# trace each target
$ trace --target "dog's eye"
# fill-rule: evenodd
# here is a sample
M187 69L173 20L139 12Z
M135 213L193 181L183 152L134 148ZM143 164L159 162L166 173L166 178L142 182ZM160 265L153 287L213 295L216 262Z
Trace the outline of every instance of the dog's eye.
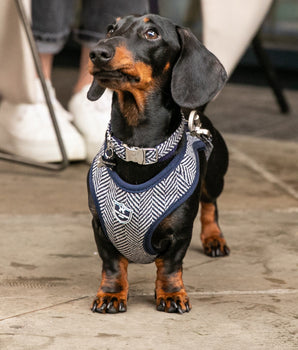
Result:
M115 29L113 25L109 25L111 26L108 26L107 31L107 35L108 37L112 35L114 33Z
M159 34L157 33L158 32L152 29L147 30L144 34L145 38L148 40L155 40L159 38Z

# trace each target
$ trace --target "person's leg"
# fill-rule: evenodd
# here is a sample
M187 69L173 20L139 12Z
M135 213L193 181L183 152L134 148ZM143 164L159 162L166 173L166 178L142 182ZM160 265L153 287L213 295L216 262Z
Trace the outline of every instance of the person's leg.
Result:
M75 93L81 90L83 86L91 83L91 78L87 72L87 66L89 58L89 50L95 45L97 41L105 37L107 26L114 21L116 17L132 14L145 14L148 10L149 6L147 0L132 0L128 1L124 0L111 0L107 1L89 0L83 0L82 4L82 8L80 28L75 31L77 40L82 44L82 48L80 66L80 70L77 83L74 89L74 93Z
M86 85L90 85L92 81L92 76L89 74L88 69L89 54L90 50L87 46L82 46L80 60L80 65L77 83L74 87L73 92L74 94L80 92Z
M108 89L98 101L94 102L87 100L86 95L93 77L88 72L88 64L90 48L94 47L97 41L105 37L107 26L118 17L130 14L142 14L148 11L148 0L111 0L107 1L91 0L83 0L79 29L75 30L75 37L82 46L81 54L80 67L77 83L74 88L74 94L69 103L69 109L73 115L75 126L79 129L85 140L87 153L87 160L91 161L96 154L104 140L106 128L110 118L112 94Z
M47 53L56 54L63 48L70 32L71 25L74 19L75 7L76 0L32 0L32 30L39 53Z
M73 22L75 9L75 0L32 0L32 30L40 57L43 71L45 78L51 80L52 64L54 55L60 51L64 46L69 35L72 22Z
M41 66L44 76L46 80L51 80L52 71L53 61L54 55L50 53L45 53L41 54L41 53L39 54L40 58Z
M242 56L265 17L273 0L249 0L201 0L203 24L203 44L218 57L227 71L230 76L235 67Z
M38 50L40 54L42 69L45 76L51 100L69 160L78 160L85 159L86 154L84 141L81 136L75 128L70 122L72 116L60 104L56 98L54 89L51 84L51 75L53 58L54 54L61 50L69 34L70 28L70 23L72 22L75 0L32 0L32 27ZM57 140L41 86L40 82L36 74L36 78L32 83L34 87L36 99L35 103L27 104L14 104L7 101L2 101L0 112L1 126L0 148L4 151L22 156L27 156L37 161L46 162L54 162L62 160L61 153L59 149Z
M106 30L108 25L114 22L117 17L121 17L132 14L143 14L147 13L149 9L148 0L111 0L107 1L89 0L83 0L83 5L80 26L77 32L77 37L79 41L90 47L100 39L104 38L106 34Z

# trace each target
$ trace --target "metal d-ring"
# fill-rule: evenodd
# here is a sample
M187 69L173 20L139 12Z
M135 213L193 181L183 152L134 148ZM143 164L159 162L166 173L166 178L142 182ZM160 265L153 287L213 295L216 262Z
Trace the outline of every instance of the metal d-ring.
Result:
M188 128L192 136L200 137L203 135L208 138L212 137L211 136L210 130L201 128L202 124L200 118L200 117L196 110L192 110L189 115L188 122Z

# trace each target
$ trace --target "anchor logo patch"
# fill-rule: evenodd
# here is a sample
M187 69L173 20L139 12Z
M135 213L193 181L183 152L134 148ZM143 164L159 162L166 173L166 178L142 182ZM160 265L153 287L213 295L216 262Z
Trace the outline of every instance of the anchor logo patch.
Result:
M117 220L119 222L123 224L126 224L130 222L133 214L133 211L122 203L115 201L114 202L114 216Z

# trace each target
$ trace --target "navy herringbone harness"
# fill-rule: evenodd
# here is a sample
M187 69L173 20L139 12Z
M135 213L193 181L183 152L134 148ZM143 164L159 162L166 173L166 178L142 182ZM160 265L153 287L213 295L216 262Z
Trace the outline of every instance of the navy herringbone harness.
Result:
M98 165L104 153L104 145L92 163L89 179L90 188L103 231L118 251L130 261L138 263L148 263L153 262L157 255L151 244L152 234L162 220L189 198L194 191L198 183L200 174L198 150L205 149L205 143L196 137L184 131L183 136L183 148L166 167L152 179L140 185L134 185L127 183L120 178L117 173L107 167Z

